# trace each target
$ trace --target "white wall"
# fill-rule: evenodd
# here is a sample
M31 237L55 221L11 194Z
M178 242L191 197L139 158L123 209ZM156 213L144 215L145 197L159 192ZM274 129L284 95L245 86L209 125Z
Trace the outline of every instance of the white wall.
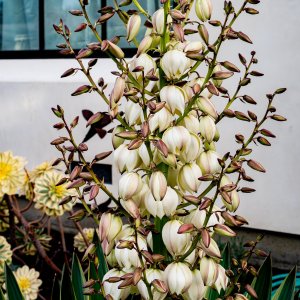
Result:
M250 94L259 102L258 115L263 112L262 108L265 102L264 95L279 87L288 87L288 92L276 100L278 112L288 118L288 122L281 124L271 121L269 127L278 137L272 144L271 148L258 147L254 154L256 159L262 163L267 169L267 174L255 174L257 180L252 186L258 190L255 194L243 195L239 214L246 216L250 223L251 227L300 234L300 223L298 219L300 208L300 202L298 188L300 177L298 170L300 166L299 160L300 146L299 138L300 134L299 113L300 109L298 75L300 56L299 48L300 44L300 4L299 0L282 1L278 0L264 0L258 7L262 13L257 16L245 16L234 28L244 31L251 36L254 45L244 44L236 41L228 43L221 52L221 58L230 60L238 65L237 52L246 54L255 49L259 59L256 69L264 73L265 77L253 80L253 85L246 87L244 93ZM64 107L69 118L76 115L81 115L81 109L86 108L96 111L106 110L99 98L94 94L75 97L71 97L70 93L76 89L85 79L77 76L62 80L58 77L69 67L75 66L75 62L71 60L0 60L0 67L1 109L0 128L0 151L11 149L17 154L27 157L30 167L45 160L53 158L58 154L49 143L58 134L51 126L56 120L49 109L58 103ZM221 153L229 148L234 149L234 135L242 123L236 123L229 121L221 129L221 138L218 149ZM114 68L109 60L100 59L95 70L96 77L104 76L109 83L114 78L109 72ZM108 138L103 141L95 138L88 144L94 153L110 149ZM77 130L77 138L82 139L84 132L84 121ZM224 100L216 99L218 107L224 107ZM234 79L228 82L228 88L234 88ZM243 106L237 105L233 109L246 110ZM247 129L242 128L238 131L247 134ZM213 18L221 17L217 11ZM108 158L106 162L110 163L112 158ZM233 1L237 3L242 1Z

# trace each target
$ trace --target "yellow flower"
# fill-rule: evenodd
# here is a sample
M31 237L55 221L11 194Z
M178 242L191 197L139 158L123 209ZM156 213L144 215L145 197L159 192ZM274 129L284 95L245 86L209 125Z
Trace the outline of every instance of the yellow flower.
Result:
M0 237L0 282L3 281L4 269L5 261L8 265L9 264L11 263L12 255L11 247L9 243L7 241L5 237L1 236Z
M62 174L56 171L49 171L43 175L38 178L35 182L35 186L34 191L35 195L34 202L36 202L35 207L45 213L49 216L59 216L63 215L65 211L69 211L73 208L73 203L69 202L63 205L59 205L60 201L67 196L75 196L77 192L73 189L67 189L67 183L63 184L57 186L57 183L63 178Z
M83 238L82 234L80 232L74 236L74 247L78 249L79 252L84 252L87 248L87 247ZM93 238L95 230L93 229L95 228L85 228L84 227L83 232L87 239L89 243L92 243Z
M55 170L56 169L52 166L52 162L48 161L45 161L39 165L31 172L30 173L30 180L33 182L37 179L42 176L47 172Z
M18 193L19 188L22 186L25 178L25 174L24 167L26 163L25 159L17 156L13 156L12 152L9 151L5 152L1 152L0 155L0 198L5 194L12 195Z
M42 282L39 278L40 273L35 270L36 269L31 269L26 265L22 267L17 269L14 273L17 282L25 300L34 300L38 298L39 287L41 286Z

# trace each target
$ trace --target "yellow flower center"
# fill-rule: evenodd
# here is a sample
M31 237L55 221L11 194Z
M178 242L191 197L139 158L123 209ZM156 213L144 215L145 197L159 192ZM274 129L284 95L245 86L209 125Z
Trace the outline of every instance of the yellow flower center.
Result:
M4 162L0 162L0 181L4 179L5 179L10 176L12 169L12 165Z
M65 186L61 185L57 186L55 186L54 190L54 194L55 194L57 198L62 198L65 194L66 191Z
M21 290L24 291L30 288L30 280L28 278L24 277L20 277L18 280L18 284Z

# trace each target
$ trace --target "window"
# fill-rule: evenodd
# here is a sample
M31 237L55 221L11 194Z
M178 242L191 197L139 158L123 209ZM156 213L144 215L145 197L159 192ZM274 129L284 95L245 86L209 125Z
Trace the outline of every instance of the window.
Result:
M62 38L54 32L52 24L57 24L61 17L73 32L78 23L85 21L83 17L74 17L67 12L72 9L81 9L78 0L0 0L0 58L56 58L63 57L58 52L56 45L63 42ZM108 26L105 25L98 28L103 39L109 39L116 35L126 35L126 30L123 23L119 19L116 14L109 22ZM72 35L75 37L72 43L74 48L79 49L83 48L86 44L96 40L89 29ZM92 22L98 19L99 15L98 10L106 5L113 6L113 0L92 0L87 8ZM147 11L152 12L156 10L159 6L159 0L141 0L143 6ZM134 45L128 43L122 39L119 45L124 49L127 55L131 55L133 51ZM134 5L130 5L127 9L135 9ZM144 32L140 32L139 39L143 36Z

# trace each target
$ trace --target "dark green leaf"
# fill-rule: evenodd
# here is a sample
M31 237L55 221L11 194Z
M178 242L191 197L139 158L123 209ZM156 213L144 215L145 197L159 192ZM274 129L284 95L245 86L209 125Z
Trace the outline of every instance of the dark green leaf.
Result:
M60 296L60 300L67 300L65 299L72 300L76 300L70 276L66 267L64 265L62 273L61 287Z
M88 277L89 281L90 279L99 280L98 273L96 269L95 264L93 261L90 261L89 268L89 272ZM91 295L90 298L92 300L104 300L104 297L101 295ZM99 291L100 289L100 285L101 284L97 283L92 287L96 290L94 291Z
M53 282L51 294L51 300L61 299L60 298L60 288L59 281L56 275L55 276Z
M74 252L72 262L72 271L71 275L72 279L72 284L74 289L75 297L76 295L76 300L85 300L89 299L83 295L83 284L85 283L85 279L82 268L80 264L79 260L76 254Z
M98 235L95 230L95 233L93 239L93 243L95 244L96 248L96 254L98 258L99 263L98 268L98 275L100 280L102 281L104 276L108 271L108 267L107 264L102 248L101 243L99 239Z
M13 273L6 263L5 264L5 279L7 294L8 300L22 300L24 299L20 290L17 282Z
M271 299L272 281L272 267L271 258L272 257L268 256L260 268L258 272L258 277L254 278L253 283L252 281L252 286L256 292L258 296L258 299L262 299L269 300ZM253 296L249 299L254 300Z
M294 296L295 287L296 275L296 267L294 267L292 271L289 273L276 292L272 300L293 300Z

